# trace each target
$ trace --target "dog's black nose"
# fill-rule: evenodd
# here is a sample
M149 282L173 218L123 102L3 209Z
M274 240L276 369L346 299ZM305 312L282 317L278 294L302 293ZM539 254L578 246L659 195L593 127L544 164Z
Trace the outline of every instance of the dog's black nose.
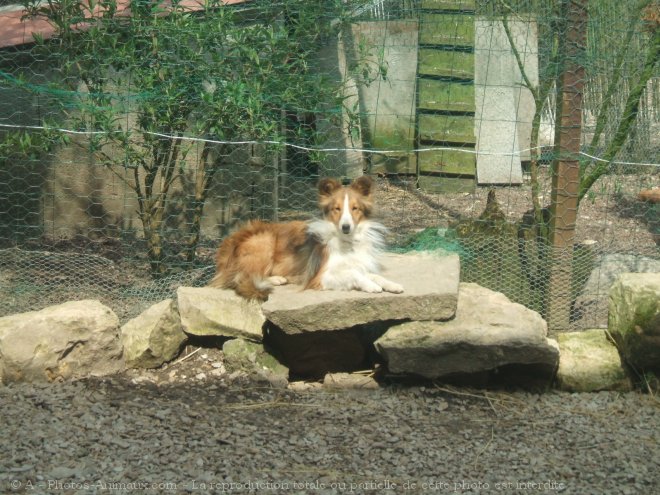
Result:
M341 228L343 233L345 234L349 234L351 228L349 224L343 224Z

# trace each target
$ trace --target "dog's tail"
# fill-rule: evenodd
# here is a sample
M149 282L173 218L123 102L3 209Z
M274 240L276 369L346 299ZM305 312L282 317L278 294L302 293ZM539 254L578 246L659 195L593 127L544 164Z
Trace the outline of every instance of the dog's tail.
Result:
M263 277L255 275L251 276L242 273L235 282L234 289L238 295L250 300L266 301L273 289L273 285Z
M209 287L228 289L234 290L239 296L252 300L266 301L274 286L264 277L257 275L250 275L240 272L236 272L228 275L227 271L223 271L216 274L208 284Z

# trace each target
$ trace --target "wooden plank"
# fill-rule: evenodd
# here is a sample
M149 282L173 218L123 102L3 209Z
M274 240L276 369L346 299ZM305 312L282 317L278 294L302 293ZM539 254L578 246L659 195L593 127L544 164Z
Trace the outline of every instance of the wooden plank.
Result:
M370 146L374 149L399 149L408 150L414 148L414 122L409 118L396 118L399 116L388 115L384 118L378 118L374 119L373 130L374 135L371 141Z
M418 73L424 75L430 75L461 78L468 79L473 79L474 75L474 54L472 53L423 48L419 50L419 62Z
M467 143L476 144L476 139L474 131L474 117L469 116L441 115L419 114L418 130L419 138L422 141L429 141L459 143Z
M475 10L475 0L422 0L420 5L422 9L454 10Z
M474 176L476 172L476 161L475 154L473 153L456 150L439 150L435 151L426 151L418 153L418 165L420 173L437 173Z
M436 176L426 176L420 175L418 178L418 187L422 189L423 191L431 193L473 193L475 190L475 180L467 178L444 177Z
M463 47L473 47L475 38L474 19L473 15L423 13L420 17L420 33L419 42L423 45L427 44L434 45L447 45Z
M457 78L471 81L474 77L474 55L472 51L475 37L474 20L475 0L421 0L420 7L428 11L421 13L418 61L418 97L417 135L419 142L469 143L471 151L476 142L474 131L474 117L470 115L448 115L443 112L462 113L471 113L475 111L475 98L474 85L470 82L450 81L442 78ZM419 152L417 156L418 186L429 193L473 192L476 184L474 177L476 173L476 155L458 150L437 150L425 152ZM445 11L435 13L428 10Z
M418 109L437 110L471 112L475 112L475 106L474 85L468 84L428 79L419 79L419 90Z

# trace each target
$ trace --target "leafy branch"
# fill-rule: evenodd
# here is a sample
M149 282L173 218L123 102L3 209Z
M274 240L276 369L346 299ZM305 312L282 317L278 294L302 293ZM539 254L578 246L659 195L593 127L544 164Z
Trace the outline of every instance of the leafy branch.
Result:
M174 244L165 227L174 208L180 205L189 217L174 230L184 233L184 261L193 262L200 238L203 210L219 170L239 170L241 165L227 158L237 146L219 145L216 141L282 141L287 116L303 115L313 123L315 113L324 108L338 109L343 105L344 81L335 81L324 75L317 63L319 49L326 40L338 34L344 23L349 21L348 6L343 0L287 0L259 3L258 18L246 19L239 8L229 7L219 0L209 0L198 13L177 2L132 2L130 11L121 12L117 0L25 0L26 15L43 18L56 29L54 41L36 40L41 52L62 70L62 83L76 90L82 83L83 91L69 91L61 107L80 130L89 132L88 151L134 192L153 276L166 275L172 261L165 249ZM376 76L377 68L358 63L353 68L364 82ZM190 153L192 145L184 139L191 134L206 139L199 153ZM304 128L290 129L292 136L305 138ZM273 171L264 159L259 163L263 173ZM193 193L183 197L180 192L191 184Z

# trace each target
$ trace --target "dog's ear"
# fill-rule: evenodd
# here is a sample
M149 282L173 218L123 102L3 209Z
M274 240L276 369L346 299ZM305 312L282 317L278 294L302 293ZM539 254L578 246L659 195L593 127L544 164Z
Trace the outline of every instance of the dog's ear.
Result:
M353 181L351 188L367 198L371 193L373 184L373 180L368 176L363 175Z
M325 178L320 180L318 186L319 194L322 196L329 196L333 194L337 190L342 187L340 182L334 179L330 178Z

